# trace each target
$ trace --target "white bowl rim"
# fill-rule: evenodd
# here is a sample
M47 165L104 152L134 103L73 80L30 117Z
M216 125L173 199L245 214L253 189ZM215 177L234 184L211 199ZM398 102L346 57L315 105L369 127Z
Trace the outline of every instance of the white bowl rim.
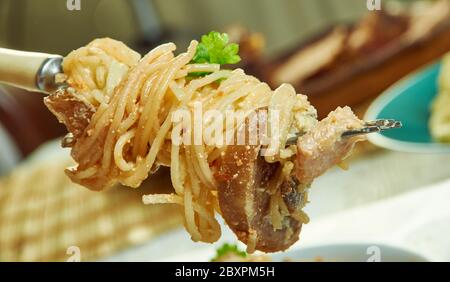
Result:
M277 253L277 256L288 256L292 254L306 250L310 250L318 248L324 248L347 247L351 248L354 247L360 247L377 246L377 247L390 249L391 251L404 253L402 254L407 255L415 258L419 261L424 262L430 262L434 261L431 258L408 247L392 244L393 243L366 241L359 241L357 242L340 242L320 244L313 244L307 245L290 250L288 250L285 252Z

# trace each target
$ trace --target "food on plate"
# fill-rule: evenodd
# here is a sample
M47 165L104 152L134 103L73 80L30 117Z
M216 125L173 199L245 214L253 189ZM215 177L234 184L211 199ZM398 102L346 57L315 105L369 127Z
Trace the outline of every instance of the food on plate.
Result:
M46 105L70 132L63 140L63 146L72 148L71 154L77 165L66 170L67 175L75 182L93 190L103 190L118 183L131 187L137 187L162 166L169 167L174 193L145 195L142 200L146 204L172 203L183 206L186 229L194 241L216 242L221 234L220 226L215 217L219 213L241 241L246 244L248 253L257 250L268 252L284 250L297 241L303 223L307 223L309 219L302 210L308 201L308 189L314 179L347 157L356 142L364 140L364 137L342 137L344 131L361 129L364 125L348 107L338 108L322 121L318 121L316 111L304 95L298 94L290 84L283 84L274 91L265 83L239 69L229 69L221 66L239 63L238 44L229 43L228 35L213 32L203 36L200 42L192 41L186 53L174 54L176 47L173 43L160 45L142 57L122 43L108 38L98 39L70 53L63 61L64 74L61 78L68 86L45 98ZM288 144L286 140L299 136L295 145Z
M344 25L336 26L327 34L298 50L290 56L271 73L270 80L274 86L286 82L300 86L306 84L311 80L330 75L334 72L352 66L357 66L371 60L378 60L383 57L383 53L387 54L404 44L422 40L442 24L447 22L450 15L450 0L440 0L415 9L403 9L397 12L392 11L386 8L379 11L368 12L360 21L350 26Z
M294 53L273 72L270 79L275 86L285 82L300 85L307 83L310 80L327 75L350 64L356 64L364 60L370 55L391 44L408 30L408 21L406 17L402 15L393 15L384 10L369 13L358 23L354 26L350 27L346 26L337 26L328 34Z
M359 21L352 23L343 23L328 28L322 32L305 41L301 42L285 53L270 59L268 63L257 72L271 87L276 88L282 83L290 83L301 93L307 93L309 100L316 108L321 119L338 106L344 105L353 106L360 106L377 96L397 81L409 73L441 57L450 47L450 0L438 0L436 1L409 1L415 3L406 3L406 1L389 1L394 3L385 3L382 10L368 11Z
M429 122L431 134L437 141L444 142L450 142L450 54L447 54L442 60L442 65L438 83L439 92L432 104L431 111L431 117Z

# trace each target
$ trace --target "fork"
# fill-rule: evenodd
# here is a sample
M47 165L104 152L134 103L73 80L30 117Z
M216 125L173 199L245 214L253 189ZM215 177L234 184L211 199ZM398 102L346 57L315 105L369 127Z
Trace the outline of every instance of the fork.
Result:
M4 48L0 48L0 81L7 84L30 91L48 94L52 93L64 84L62 84L57 82L56 77L59 74L63 73L62 66L63 57L59 55L55 55L43 53L19 51Z

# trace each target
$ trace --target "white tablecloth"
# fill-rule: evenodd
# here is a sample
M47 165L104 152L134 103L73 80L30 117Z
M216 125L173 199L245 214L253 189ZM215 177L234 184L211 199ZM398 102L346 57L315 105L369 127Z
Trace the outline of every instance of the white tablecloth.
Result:
M300 247L315 244L343 242L365 242L370 241L390 244L404 247L422 254L435 261L450 261L450 180L445 181L363 207L356 208L325 217L305 226L302 232L300 241L294 247Z

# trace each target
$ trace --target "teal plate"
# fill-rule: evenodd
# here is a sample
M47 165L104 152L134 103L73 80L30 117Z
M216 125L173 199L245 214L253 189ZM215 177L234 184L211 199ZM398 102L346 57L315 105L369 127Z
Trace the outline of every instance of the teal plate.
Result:
M399 129L388 130L381 133L375 133L368 136L369 141L379 146L398 151L424 153L450 153L450 144L436 143L431 136L428 125L430 114L431 103L438 92L437 82L442 63L438 62L408 76L397 83L387 90L371 104L365 116L365 120L383 119L386 118L400 120L404 126Z

